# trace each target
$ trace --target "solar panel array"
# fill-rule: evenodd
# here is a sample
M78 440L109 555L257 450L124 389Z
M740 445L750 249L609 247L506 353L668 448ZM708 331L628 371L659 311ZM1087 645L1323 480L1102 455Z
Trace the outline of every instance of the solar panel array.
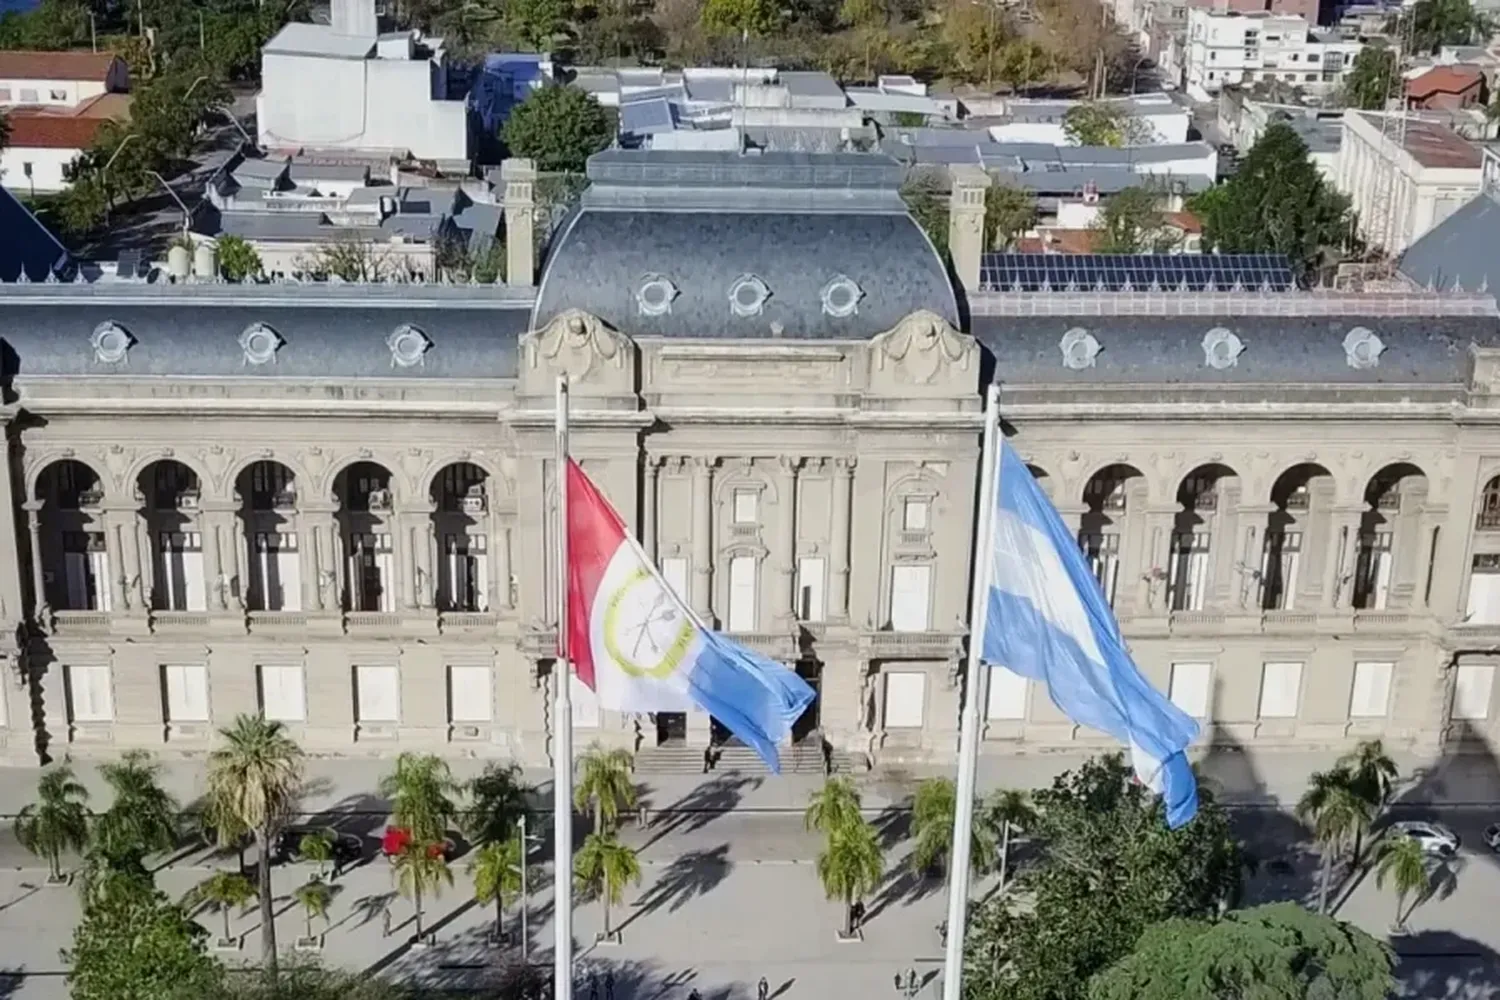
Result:
M1211 291L1289 291L1297 288L1296 276L1286 255L1263 253L1233 254L1057 254L987 253L981 259L980 287L987 291Z

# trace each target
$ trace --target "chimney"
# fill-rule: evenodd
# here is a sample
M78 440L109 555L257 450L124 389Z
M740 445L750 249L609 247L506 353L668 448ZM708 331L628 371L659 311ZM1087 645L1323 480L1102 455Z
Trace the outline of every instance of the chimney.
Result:
M331 0L331 22L334 32L341 35L374 40L378 35L378 24L374 0Z
M981 167L971 164L960 164L950 167L951 184L949 231L949 247L954 271L961 288L968 293L978 292L979 286L981 257L984 250L984 225L986 190L991 184L991 178Z
M501 163L501 178L503 186L502 203L504 209L507 268L505 282L517 286L531 286L535 283L534 202L534 187L537 175L533 161L525 158L510 158Z

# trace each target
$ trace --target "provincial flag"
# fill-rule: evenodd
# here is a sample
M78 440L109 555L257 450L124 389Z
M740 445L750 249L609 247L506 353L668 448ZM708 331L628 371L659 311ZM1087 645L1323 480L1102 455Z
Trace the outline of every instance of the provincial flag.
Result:
M780 770L776 748L815 696L810 686L792 670L733 643L709 630L656 570L620 518L575 461L567 463L567 538L568 568L567 625L568 649L580 680L597 693L601 707L627 713L706 711L761 756L771 770Z
M1168 825L1176 829L1197 814L1197 785L1184 751L1198 733L1197 723L1147 682L1128 652L1114 616L1080 548L1045 493L1008 442L1002 441L992 527L987 602L981 647L983 660L1045 684L1052 701L1073 722L1107 733L1129 749L1138 779L1163 797Z

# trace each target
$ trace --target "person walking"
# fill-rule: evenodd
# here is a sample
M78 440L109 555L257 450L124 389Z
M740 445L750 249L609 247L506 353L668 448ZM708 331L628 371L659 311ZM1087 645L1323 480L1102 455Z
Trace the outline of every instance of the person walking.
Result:
M614 1000L615 982L614 974L611 968L606 974L605 981L605 1000Z
M767 979L763 975L760 979L757 986L757 996L758 1000L768 1000L769 996L769 984Z

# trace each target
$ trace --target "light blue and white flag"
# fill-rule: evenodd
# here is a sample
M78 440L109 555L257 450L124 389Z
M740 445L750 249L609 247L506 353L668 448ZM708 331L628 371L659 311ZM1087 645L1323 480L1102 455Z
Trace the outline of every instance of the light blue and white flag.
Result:
M1183 751L1199 733L1197 723L1147 682L1126 649L1118 625L1083 552L1041 487L1008 442L1002 441L998 472L999 494L993 516L987 613L982 640L983 660L1045 684L1053 702L1073 722L1107 733L1129 748L1138 779L1163 797L1168 825L1174 829L1190 821L1197 811L1196 781Z

